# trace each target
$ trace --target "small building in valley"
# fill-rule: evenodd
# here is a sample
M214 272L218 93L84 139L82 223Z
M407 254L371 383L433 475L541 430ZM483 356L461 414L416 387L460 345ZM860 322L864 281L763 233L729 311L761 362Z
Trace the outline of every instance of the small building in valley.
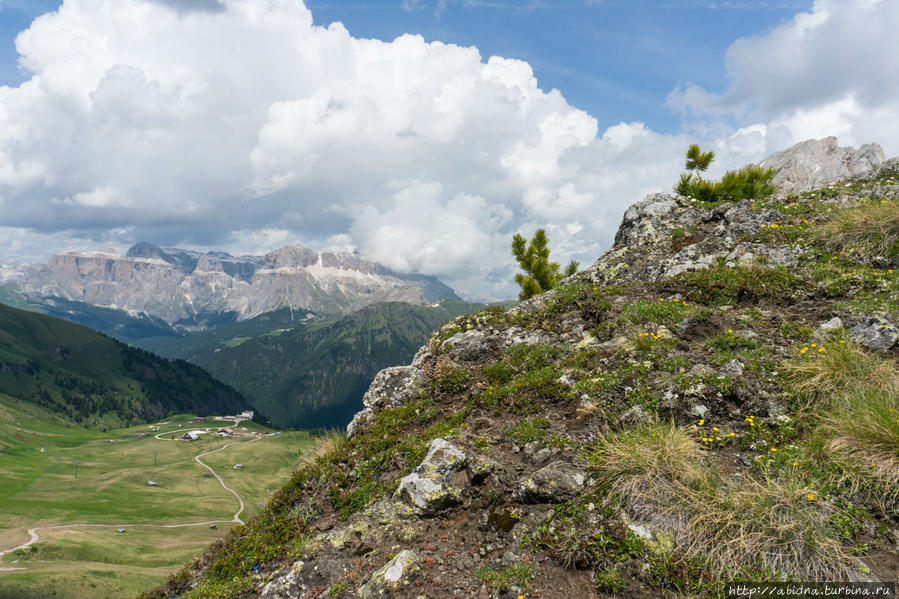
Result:
M180 439L180 440L189 441L195 441L199 439L199 435L196 431L192 431L185 433Z

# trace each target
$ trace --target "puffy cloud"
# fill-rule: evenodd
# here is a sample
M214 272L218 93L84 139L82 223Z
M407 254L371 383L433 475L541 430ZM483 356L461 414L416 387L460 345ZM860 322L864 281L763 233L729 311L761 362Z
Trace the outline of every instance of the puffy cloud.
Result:
M655 134L639 124L620 124L599 135L595 118L569 105L558 90L542 91L528 63L497 57L483 58L477 49L426 41L408 34L389 42L354 38L340 23L314 27L310 12L297 0L196 0L188 4L159 0L66 0L58 11L40 17L16 39L21 65L32 77L18 87L0 87L0 207L24 257L43 244L48 254L75 240L121 247L141 238L160 243L258 253L289 243L354 249L397 270L435 273L472 292L510 294L512 261L508 246L512 233L548 226L558 258L594 259L610 241L623 208L648 190L667 185L678 170L683 139Z
M722 94L711 93L697 86L679 87L669 97L670 105L701 120L711 117L725 120L734 118L739 125L763 125L771 139L765 146L766 151L781 149L789 143L815 137L838 135L841 142L854 145L876 141L883 144L888 154L899 152L899 123L887 116L899 112L899 64L888 57L899 55L899 36L894 35L899 22L899 4L893 0L816 0L810 11L799 13L791 20L760 35L737 40L727 51L726 63L729 85Z

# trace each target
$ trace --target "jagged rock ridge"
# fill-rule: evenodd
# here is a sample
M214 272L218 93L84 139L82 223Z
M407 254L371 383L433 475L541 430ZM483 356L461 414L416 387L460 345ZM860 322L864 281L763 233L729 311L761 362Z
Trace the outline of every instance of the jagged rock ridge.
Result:
M20 292L36 302L56 297L158 318L171 325L182 325L189 328L203 328L222 319L244 319L282 308L328 313L349 312L377 302L398 301L413 303L432 303L446 297L456 298L454 291L433 277L397 274L378 264L348 253L320 252L298 246L284 247L262 256L231 256L223 252L203 252L160 247L144 242L135 245L123 256L108 252L74 253L53 256L46 265L35 265L13 281Z

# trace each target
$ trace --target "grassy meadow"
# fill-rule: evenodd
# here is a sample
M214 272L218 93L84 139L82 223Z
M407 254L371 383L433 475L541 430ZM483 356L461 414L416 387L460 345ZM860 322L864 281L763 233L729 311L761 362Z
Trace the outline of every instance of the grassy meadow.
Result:
M0 559L0 599L40 597L128 597L154 585L230 530L239 501L194 459L196 455L222 449L203 458L245 502L244 520L253 515L284 482L316 440L305 432L274 433L252 422L241 423L233 440L203 434L196 442L172 442L188 430L208 428L214 430L229 423L212 420L188 424L189 415L168 418L155 432L147 425L102 432L81 428L30 404L0 394L0 552L28 541L30 528L86 524L101 526L38 529L39 541L28 548L8 553ZM176 526L218 520L215 530L208 525Z

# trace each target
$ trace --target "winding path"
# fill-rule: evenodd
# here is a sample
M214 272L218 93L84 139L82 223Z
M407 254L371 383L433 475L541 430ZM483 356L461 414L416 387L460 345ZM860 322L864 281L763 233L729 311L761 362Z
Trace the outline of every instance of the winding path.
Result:
M239 504L239 508L235 514L232 521L244 525L244 521L239 517L245 508L244 502L239 494L233 489L227 486L219 474L211 467L202 461L200 458L223 450L230 446L239 444L250 443L260 440L260 437L256 437L248 441L228 443L218 449L200 454L194 457L194 460L209 471L219 482L223 488L235 496Z
M199 454L193 458L198 464L210 471L224 489L233 494L238 501L239 507L231 520L212 520L197 522L174 524L135 523L119 524L78 524L58 525L35 527L27 530L30 538L27 542L9 549L0 550L0 558L19 549L24 549L39 541L38 530L53 530L71 528L113 528L136 527L171 528L178 528L207 525L222 523L230 523L245 524L240 517L245 508L244 501L235 490L227 486L219 474L211 467L199 458L222 451L230 446L258 441L261 437L256 437L248 441L241 441L229 443L215 450ZM2 568L1 570L11 570L14 568Z

